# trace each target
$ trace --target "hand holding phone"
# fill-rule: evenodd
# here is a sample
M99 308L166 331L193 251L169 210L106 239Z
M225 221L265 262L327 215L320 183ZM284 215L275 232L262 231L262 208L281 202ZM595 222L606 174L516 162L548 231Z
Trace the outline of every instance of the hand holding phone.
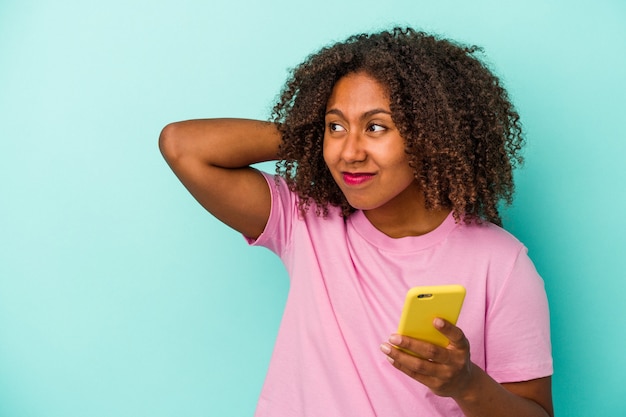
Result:
M404 306L398 328L398 334L425 341L445 348L449 343L448 339L433 326L433 320L438 317L443 319L455 325L459 316L466 293L465 287L459 285L442 285L438 286L427 286L411 288L407 293Z

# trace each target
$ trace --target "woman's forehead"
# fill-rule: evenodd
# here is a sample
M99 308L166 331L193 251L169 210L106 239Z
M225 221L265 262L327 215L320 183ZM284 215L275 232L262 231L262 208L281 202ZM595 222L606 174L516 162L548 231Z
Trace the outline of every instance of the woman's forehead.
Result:
M389 98L386 87L375 78L364 72L356 72L345 75L336 82L328 99L326 109L327 112L333 109L338 109L342 111L361 109L369 109L380 108L389 111Z

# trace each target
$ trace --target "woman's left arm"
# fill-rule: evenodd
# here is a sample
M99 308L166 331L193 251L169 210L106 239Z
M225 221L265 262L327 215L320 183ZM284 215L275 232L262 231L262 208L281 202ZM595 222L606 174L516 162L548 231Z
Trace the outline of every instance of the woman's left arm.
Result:
M426 342L395 334L390 337L389 342L381 344L381 349L396 368L431 389L436 395L453 398L467 417L517 417L554 417L551 390L551 376L528 381L502 384L498 383L470 360L470 349L469 342L460 328L440 319L435 319L434 326L450 340L449 346L444 348ZM398 349L399 347L415 353L420 357L413 356Z

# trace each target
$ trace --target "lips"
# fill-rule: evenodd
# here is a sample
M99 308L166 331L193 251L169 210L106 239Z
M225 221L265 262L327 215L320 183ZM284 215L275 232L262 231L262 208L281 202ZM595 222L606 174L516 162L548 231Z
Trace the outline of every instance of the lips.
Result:
M359 173L343 172L342 174L343 180L346 185L353 186L359 185L365 183L369 181L374 177L374 173Z

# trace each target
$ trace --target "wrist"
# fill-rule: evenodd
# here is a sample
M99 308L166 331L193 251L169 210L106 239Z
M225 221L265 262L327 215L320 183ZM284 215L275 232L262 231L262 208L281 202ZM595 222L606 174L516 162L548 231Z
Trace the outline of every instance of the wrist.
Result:
M472 362L471 361L469 368L469 375L466 383L462 389L453 398L458 404L474 404L478 402L484 394L483 384L484 385L487 374L482 369Z

